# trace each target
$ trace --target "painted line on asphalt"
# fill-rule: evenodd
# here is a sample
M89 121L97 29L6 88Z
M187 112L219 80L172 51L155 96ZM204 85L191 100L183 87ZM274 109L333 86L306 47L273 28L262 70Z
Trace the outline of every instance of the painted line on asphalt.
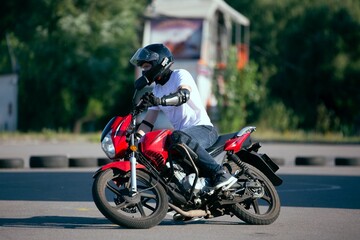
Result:
M341 186L336 185L320 184L316 184L298 183L292 184L294 183L291 184L294 185L309 186L305 188L287 189L280 189L276 191L281 192L298 192L303 191L307 192L318 191L328 191L337 190L341 189Z

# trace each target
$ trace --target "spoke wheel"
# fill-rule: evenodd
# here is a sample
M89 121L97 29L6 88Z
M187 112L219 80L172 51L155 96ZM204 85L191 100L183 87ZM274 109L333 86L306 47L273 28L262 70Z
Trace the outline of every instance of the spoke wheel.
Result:
M114 223L129 228L138 228L136 229L150 228L160 223L167 213L168 207L167 195L161 184L147 173L142 171L137 171L137 193L133 194L130 191L130 180L129 176L115 169L109 169L97 175L94 181L92 191L94 201L97 207L104 216Z
M280 200L277 192L275 188L267 177L259 170L251 165L247 164L249 171L258 178L258 182L256 182L260 184L261 193L256 194L254 195L258 197L251 197L242 202L232 205L232 212L240 219L247 223L255 225L265 225L273 223L278 217L280 213ZM234 173L238 170L242 170L233 162L230 161L224 164L225 167L229 172ZM239 182L249 181L249 179L244 174L239 177ZM256 188L247 188L252 192L256 191Z

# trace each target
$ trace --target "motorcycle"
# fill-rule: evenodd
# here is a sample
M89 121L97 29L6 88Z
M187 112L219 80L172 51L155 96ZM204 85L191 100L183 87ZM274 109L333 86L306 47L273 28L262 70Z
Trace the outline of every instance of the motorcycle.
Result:
M117 116L112 118L103 130L101 138L101 145L104 152L113 161L101 167L96 171L92 188L93 199L99 211L108 219L114 223L127 228L144 229L156 226L165 218L168 213L173 213L173 221L185 221L194 218L202 218L207 219L226 215L235 216L248 224L265 225L273 223L278 217L280 213L280 200L275 187L282 184L282 180L274 173L280 168L265 154L259 153L260 143L252 143L250 135L257 128L250 126L246 127L235 133L221 135L213 146L207 149L213 158L222 163L223 168L238 179L236 184L218 189L213 188L209 179L202 176L196 164L197 154L185 144L171 142L169 137L173 131L169 129L160 129L149 132L137 142L135 135L137 124L137 119L142 112L146 110L141 104L142 100L135 104L135 97L138 91L145 86L135 86L135 92L133 100L133 109L127 116Z

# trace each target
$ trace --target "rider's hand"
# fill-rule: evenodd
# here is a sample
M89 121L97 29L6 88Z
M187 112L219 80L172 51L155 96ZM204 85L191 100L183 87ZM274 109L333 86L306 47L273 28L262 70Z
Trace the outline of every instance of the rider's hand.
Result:
M134 136L134 144L137 145L140 140L143 136L145 134L142 134L138 132L136 132Z
M141 98L142 102L142 105L147 107L156 106L160 105L161 101L161 99L157 97L155 97L153 93L146 92Z

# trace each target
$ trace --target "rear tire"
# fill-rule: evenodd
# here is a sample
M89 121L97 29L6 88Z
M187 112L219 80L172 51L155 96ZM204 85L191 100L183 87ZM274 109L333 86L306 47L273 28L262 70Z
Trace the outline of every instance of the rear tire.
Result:
M232 210L233 214L243 221L249 224L256 225L267 225L273 223L278 217L280 213L280 200L277 192L275 188L272 184L270 180L259 170L251 165L246 164L251 172L256 176L264 189L265 193L261 198L251 198L243 202L232 205ZM232 173L238 170L242 170L235 163L231 161L224 164L227 169Z
M166 192L161 184L153 177L147 173L142 171L136 171L138 192L133 196L129 195L130 180L129 175L123 173L116 169L107 169L96 176L93 184L92 191L94 201L97 207L104 216L114 223L128 228L141 229L146 229L157 225L163 220L167 213L168 209L168 200Z

